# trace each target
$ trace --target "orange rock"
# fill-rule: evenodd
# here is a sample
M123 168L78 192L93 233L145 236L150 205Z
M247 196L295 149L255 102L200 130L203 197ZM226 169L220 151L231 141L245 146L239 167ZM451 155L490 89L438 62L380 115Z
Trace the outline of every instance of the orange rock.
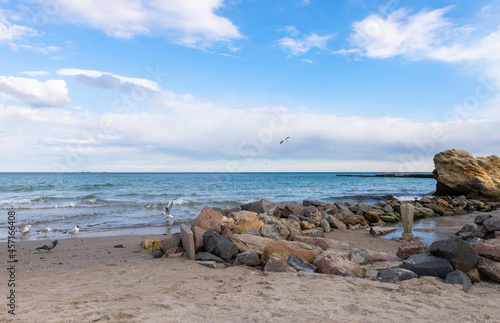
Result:
M442 199L438 199L437 198L436 203L444 206L446 207L450 204L448 202Z
M192 222L191 228L194 232L194 226L198 226L205 230L209 230L212 229L220 233L221 231L223 216L222 214L214 210L208 206L205 206L201 211L198 217Z
M278 240L270 243L265 247L261 258L261 263L266 263L270 257L277 257L287 261L288 257L292 253L305 260L313 264L313 262L318 253L310 246L304 243L300 242L292 241Z
M238 229L238 232L241 233L251 229L255 229L259 230L265 224L258 219L258 214L254 212L248 211L241 211L237 212L233 212L228 216L235 219L235 225Z

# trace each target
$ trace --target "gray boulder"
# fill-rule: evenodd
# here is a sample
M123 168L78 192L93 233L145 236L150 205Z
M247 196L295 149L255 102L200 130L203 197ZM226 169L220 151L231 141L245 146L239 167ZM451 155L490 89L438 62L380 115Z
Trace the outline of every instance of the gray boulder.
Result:
M299 271L308 271L312 272L316 271L317 267L311 264L307 261L294 254L290 254L287 260L288 264L296 270Z
M313 206L318 207L322 206L322 202L321 201L313 200L304 200L303 202L303 206L307 207L308 206Z
M199 261L214 261L217 263L225 263L221 258L215 255L208 252L199 252L196 256L196 260Z
M450 284L457 284L462 285L461 291L462 290L466 292L467 292L471 289L472 285L472 283L468 276L463 272L459 270L455 270L447 274L445 281L445 283Z
M245 252L241 253L238 254L234 263L235 266L241 265L252 266L256 266L260 265L260 259L256 251L252 249Z
M252 235L261 236L261 234L258 229L253 228L248 230L247 230L241 234L248 234Z
M232 258L238 254L238 249L236 245L231 241L225 238L215 231L211 229L205 232L203 236L204 249L208 252L213 254L221 258L225 261L229 261Z
M496 262L492 260L480 256L477 265L477 267L480 273L484 276L490 279L499 283L500 283L500 262Z
M159 249L154 249L153 251L152 249L152 254L153 258L160 258L164 256L164 253Z
M266 213L269 216L273 216L276 212L279 206L278 204L271 201L267 199L261 199L260 201L265 214Z
M286 240L287 238L290 234L290 232L282 222L278 220L274 221L270 221L262 226L260 230L260 234L264 237L280 240Z
M265 213L262 203L262 201L254 201L240 206L241 210L251 211L257 213Z
M466 272L476 265L479 257L475 249L466 242L460 239L456 238L451 238L449 239L441 240L433 242L429 248L429 252L434 256L446 259L450 262L452 266L456 269Z
M267 262L264 268L264 272L285 272L296 273L296 270L292 267L284 260L280 258L276 257L270 257L270 258Z
M441 258L433 256L430 254L426 253L424 254L417 254L412 256L403 262L402 268L412 271L419 276L432 276L444 279L446 278L446 275L454 270L452 266L448 260Z
M474 219L474 223L478 225L482 225L483 224L485 220L487 220L493 216L490 214L483 214L476 216Z
M376 277L372 278L375 280L383 282L392 283L396 283L400 281L408 280L413 278L417 278L418 276L416 273L410 270L405 269L397 267L386 269L378 272Z
M483 222L483 224L489 232L490 231L496 231L500 230L500 216L492 216Z

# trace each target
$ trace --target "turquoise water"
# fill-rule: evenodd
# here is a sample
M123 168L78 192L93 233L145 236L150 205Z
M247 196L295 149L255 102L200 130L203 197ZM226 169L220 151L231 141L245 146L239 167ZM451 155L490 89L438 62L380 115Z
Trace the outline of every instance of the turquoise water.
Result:
M269 199L277 203L283 202L300 203L307 199L327 201L349 201L371 203L392 198L408 199L431 194L435 189L435 180L431 178L348 177L336 176L343 173L0 173L0 214L4 214L1 229L0 241L7 238L7 211L15 211L17 225L22 226L28 224L32 225L31 233L23 237L27 239L43 238L43 234L38 234L33 232L49 225L53 227L52 237L62 235L61 230L68 229L76 225L81 227L81 236L95 236L100 235L161 233L166 230L165 217L161 214L169 201L173 199L174 230L179 224L192 221L205 205L216 207L233 207L263 198ZM102 222L107 223L91 227L87 225Z

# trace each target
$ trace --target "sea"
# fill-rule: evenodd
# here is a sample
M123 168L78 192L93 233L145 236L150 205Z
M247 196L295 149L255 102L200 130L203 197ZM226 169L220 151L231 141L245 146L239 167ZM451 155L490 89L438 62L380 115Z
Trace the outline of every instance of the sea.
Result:
M364 202L370 204L389 199L412 200L434 193L436 181L432 178L390 177L375 177L376 173L173 173L105 173L82 172L78 173L0 173L0 233L0 242L8 238L8 214L14 213L15 225L19 228L29 224L33 226L28 234L15 234L18 239L45 239L44 234L35 232L48 226L53 226L49 236L58 238L69 237L64 231L77 225L81 228L78 236L87 237L135 234L162 234L178 230L180 224L189 223L196 218L204 206L230 208L265 198L276 202L301 203L305 200ZM166 218L162 213L170 200L174 201L172 212L174 225L168 227ZM359 177L341 175L364 175Z

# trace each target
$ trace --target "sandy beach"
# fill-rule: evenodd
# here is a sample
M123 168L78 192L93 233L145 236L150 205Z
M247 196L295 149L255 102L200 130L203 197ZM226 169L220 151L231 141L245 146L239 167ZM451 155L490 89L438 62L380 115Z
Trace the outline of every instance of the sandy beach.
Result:
M414 279L396 284L387 284L337 276L317 274L302 276L286 273L267 273L247 267L232 267L225 269L212 269L182 258L174 259L169 258L153 259L149 251L141 249L140 244L144 239L163 239L165 235L60 239L57 247L51 252L34 250L48 241L22 241L17 243L16 284L16 316L8 314L6 305L0 316L0 320L6 322L183 322L384 322L423 321L458 322L500 322L500 285L487 283L476 285L467 293L460 291L458 286L445 284L433 278ZM333 231L328 237L350 243L352 248L363 248L395 254L398 242L370 236L363 230L345 232ZM0 246L2 259L7 259L6 242ZM8 292L3 282L4 295Z

